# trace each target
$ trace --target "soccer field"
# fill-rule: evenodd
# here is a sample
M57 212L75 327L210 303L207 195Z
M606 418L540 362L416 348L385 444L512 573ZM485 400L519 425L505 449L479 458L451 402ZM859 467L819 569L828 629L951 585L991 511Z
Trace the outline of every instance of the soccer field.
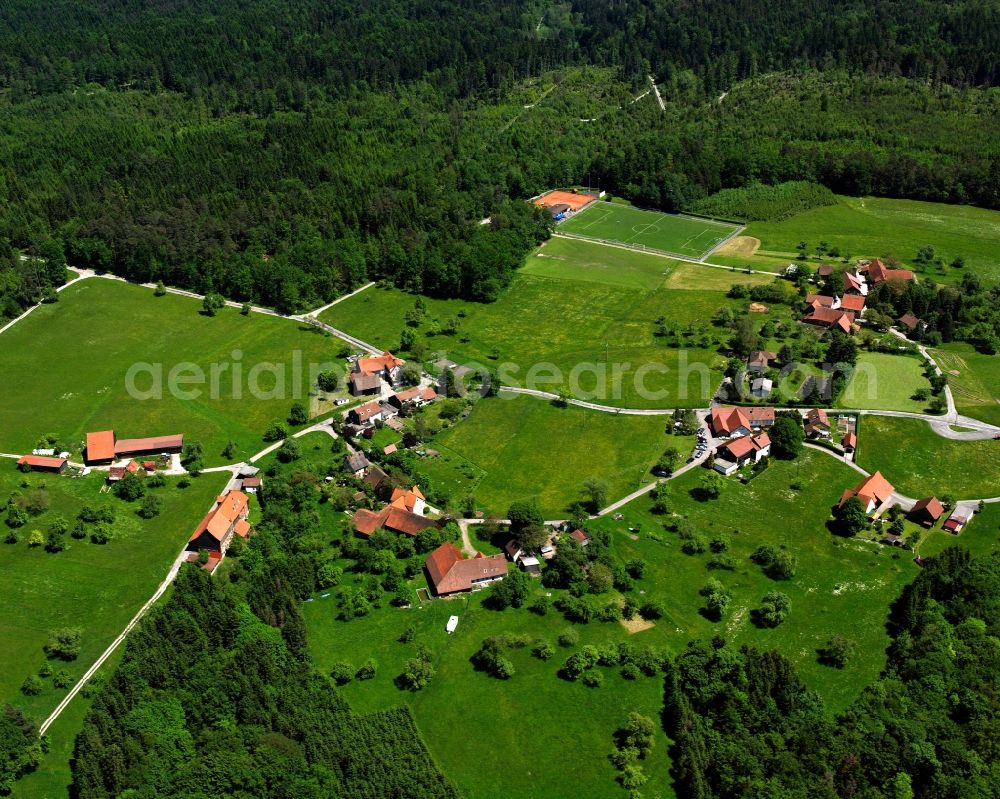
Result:
M658 252L698 259L704 258L717 246L740 229L733 224L639 209L630 206L601 202L596 202L559 224L558 232Z

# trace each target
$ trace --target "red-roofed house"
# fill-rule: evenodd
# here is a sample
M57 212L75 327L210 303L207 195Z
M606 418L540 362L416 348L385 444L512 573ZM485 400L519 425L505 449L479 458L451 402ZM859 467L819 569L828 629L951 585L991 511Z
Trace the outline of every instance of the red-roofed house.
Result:
M17 463L19 467L26 467L33 471L43 471L61 474L65 471L68 465L68 460L64 458L29 455L25 455L18 459Z
M926 527L932 527L944 513L944 508L941 502L934 496L922 499L915 503L908 515L911 520Z
M111 463L115 458L165 453L179 453L183 447L183 435L173 435L147 438L127 439L117 439L113 429L86 434L86 462L90 464Z
M858 295L863 296L868 293L868 288L864 279L845 270L842 274L844 290L845 295Z
M918 328L922 330L927 327L926 323L917 317L913 313L909 312L899 318L898 322L906 328L910 332L915 332Z
M87 433L86 440L86 463L111 463L115 458L115 433L111 430Z
M775 408L770 406L751 406L743 409L748 420L752 428L763 428L772 427L775 422Z
M373 425L377 421L386 419L386 412L378 400L373 400L351 409L348 413L348 417L350 421L358 425L369 426Z
M765 432L755 437L747 435L729 441L719 447L714 467L716 471L728 476L749 461L758 462L769 455L771 443L769 437Z
M831 329L839 329L848 334L853 331L854 313L847 311L823 307L817 307L803 317L803 322Z
M451 542L447 542L431 552L425 561L427 575L436 595L443 596L478 588L490 583L503 579L507 573L507 562L503 554L497 554L487 557L480 552L473 558L465 559L462 552Z
M359 358L356 364L355 371L363 374L376 375L385 379L391 384L395 383L400 377L400 369L405 362L385 350L380 356Z
M751 431L751 424L743 408L735 407L712 407L710 414L709 422L715 437L733 437L741 435L748 435Z
M368 374L361 372L352 372L348 379L350 393L354 396L359 396L377 394L381 392L381 380L378 374Z
M878 471L861 481L854 489L846 489L842 495L839 503L841 507L849 498L857 497L865 508L866 513L870 514L890 499L894 488Z
M866 305L866 297L859 295L845 295L841 300L840 307L842 310L851 312L859 315L863 315Z
M953 515L941 526L943 530L957 534L963 529L968 520L966 517Z
M409 490L394 488L390 503L379 511L360 509L356 511L352 520L356 531L361 535L367 537L380 528L416 537L423 529L439 526L437 522L422 515L425 507L425 499L417 486Z
M812 437L816 437L829 438L831 433L831 426L826 411L818 408L813 408L806 413L804 427L806 435Z
M400 409L407 405L412 405L418 407L433 401L437 398L437 393L431 386L423 387L416 386L397 393L389 397L389 402L396 407Z
M585 547L589 545L591 538L591 536L582 529L574 529L570 534L570 538L571 538L579 543L581 547Z
M857 438L855 433L851 431L844 436L842 440L842 445L846 452L851 452L855 451L857 443Z
M764 373L777 359L777 354L769 351L755 351L750 354L747 363L747 372Z
M250 532L250 526L246 519L249 513L249 497L242 492L233 490L217 498L217 505L203 518L190 538L186 550L196 552L202 550L223 553L228 549L234 534L246 538Z
M895 269L889 268L879 259L877 258L867 264L859 266L859 271L866 274L873 285L878 285L885 282L892 281L914 281L914 275L912 271L903 269Z

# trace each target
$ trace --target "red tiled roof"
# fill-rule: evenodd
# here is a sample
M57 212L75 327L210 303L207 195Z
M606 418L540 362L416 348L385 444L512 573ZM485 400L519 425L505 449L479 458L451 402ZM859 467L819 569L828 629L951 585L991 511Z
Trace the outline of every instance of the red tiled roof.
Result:
M383 453L387 455L397 452L397 447L395 443L387 445L383 449Z
M88 433L86 437L86 456L88 461L111 460L115 458L115 435L113 430L107 430L98 432Z
M846 500L853 496L857 496L866 507L874 501L876 505L881 504L891 497L894 488L882 475L878 471L866 478L853 489L847 489L843 494L839 504L843 505Z
M257 488L261 487L262 483L261 478L257 477L242 478L242 488Z
M864 296L858 295L845 295L841 301L841 309L848 311L859 313L865 308L866 300Z
M845 292L854 291L861 293L863 285L859 278L847 271L842 273Z
M770 438L765 434L755 437L747 435L728 442L720 447L720 451L726 451L731 455L733 459L737 460L755 451L761 450L770 445Z
M398 358L385 350L382 355L374 357L362 358L358 360L358 371L365 374L377 374L385 370L391 370L402 365L406 362Z
M570 537L582 543L590 540L590 536L584 531L580 529L576 529L570 533Z
M898 321L910 330L914 330L922 321L912 313L908 312L899 318Z
M418 487L414 486L411 490L406 490L399 488L394 488L390 500L391 504L397 505L411 511L415 508L417 501L426 499Z
M965 525L967 521L967 517L955 516L951 516L943 525L943 529L951 531L954 531Z
M814 408L807 411L806 418L807 423L813 426L821 426L826 428L830 427L828 416L824 409Z
M436 593L440 595L471 589L478 581L493 579L507 574L507 561L501 553L487 557L479 553L473 559L464 559L462 552L450 542L446 542L429 554L424 563Z
M51 469L61 469L68 461L64 458L30 455L25 455L17 460L18 465L23 465L25 464L34 468Z
M751 429L750 421L742 409L737 407L712 407L710 417L710 424L714 433L718 435L727 435L741 428Z
M944 512L944 508L940 501L935 497L931 496L920 500L916 502L911 510L911 514L917 514L923 512L933 521L937 521Z
M140 466L134 460L130 460L125 467L126 472L133 474L137 473L140 469Z
M397 393L396 392L395 398L401 405L410 402L418 400L429 402L436 399L437 395L435 391L432 387L422 387L416 386Z
M217 498L218 505L203 518L190 538L189 543L198 539L204 532L208 532L215 540L221 543L225 537L247 511L249 499L246 494L235 490L229 492L225 495Z
M381 525L383 518L381 513L366 509L358 509L352 518L352 522L357 532L363 535L368 536L375 532Z
M746 417L749 421L751 426L759 426L764 422L769 422L773 424L775 417L775 411L774 407L766 406L756 406L744 408Z
M805 300L807 304L814 307L814 310L817 307L832 308L836 298L830 296L817 294L807 294Z
M143 468L147 471L155 471L156 467L156 461L143 461Z
M819 266L818 271L818 276L822 277L826 277L830 275L834 272L834 267L828 264L824 264Z
M167 436L117 440L114 446L115 454L119 456L147 452L160 452L183 448L183 435L169 435Z
M846 332L850 332L854 316L853 312L843 310L824 307L818 307L804 317L803 321L824 325L830 327L838 327L842 329Z
M875 285L892 280L897 280L912 281L915 275L910 270L889 268L879 259L877 258L869 264L866 270L870 279Z
M349 380L356 391L368 391L380 388L381 381L378 375L374 373L370 374L355 372L350 375Z
M852 448L856 448L857 440L856 434L853 432L848 432L842 440L844 447Z
M351 412L359 421L363 422L381 413L382 409L378 400L373 400L354 408Z

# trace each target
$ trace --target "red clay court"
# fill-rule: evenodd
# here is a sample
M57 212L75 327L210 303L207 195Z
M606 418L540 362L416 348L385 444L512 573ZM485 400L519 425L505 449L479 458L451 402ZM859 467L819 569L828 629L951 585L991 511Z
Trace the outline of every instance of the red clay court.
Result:
M557 205L566 205L570 211L575 212L598 199L596 195L559 190L554 190L540 196L534 200L534 204L542 207L551 208Z

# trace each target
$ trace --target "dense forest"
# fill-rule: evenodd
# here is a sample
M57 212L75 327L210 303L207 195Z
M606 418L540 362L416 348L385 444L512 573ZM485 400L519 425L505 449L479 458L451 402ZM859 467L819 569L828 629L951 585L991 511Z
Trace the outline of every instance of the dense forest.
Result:
M725 187L808 179L838 191L1000 206L998 55L996 4L969 0L952 4L815 0L678 3L659 1L496 4L382 0L364 6L315 0L183 3L59 0L48 5L16 0L0 11L0 237L14 250L120 274L134 280L157 280L295 311L314 307L372 277L434 295L490 301L501 291L529 248L547 235L547 223L521 201L548 186L587 181L653 207L678 211ZM58 285L61 269L41 283L0 261L0 315L8 318ZM646 87L646 74L655 74L668 106L630 100ZM549 87L528 102L524 87Z
M268 480L264 515L255 535L239 554L234 582L215 579L195 565L184 567L170 599L129 637L123 661L94 701L75 746L73 795L79 799L202 796L301 797L305 799L420 797L427 799L451 799L458 794L432 763L407 707L361 716L352 713L329 679L316 673L308 659L298 602L317 588L314 537L320 534L315 508L319 494L311 484Z
M675 743L673 757L677 793L691 799L754 796L960 799L995 796L1000 779L997 745L1000 721L998 696L1000 609L1000 555L971 560L967 551L953 547L929 562L897 602L891 617L893 637L887 666L881 678L841 715L831 720L817 695L805 688L784 656L745 648L735 650L721 642L692 644L668 669L664 722Z

